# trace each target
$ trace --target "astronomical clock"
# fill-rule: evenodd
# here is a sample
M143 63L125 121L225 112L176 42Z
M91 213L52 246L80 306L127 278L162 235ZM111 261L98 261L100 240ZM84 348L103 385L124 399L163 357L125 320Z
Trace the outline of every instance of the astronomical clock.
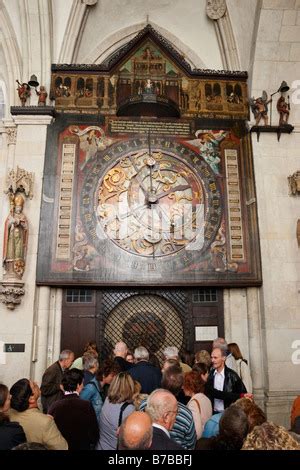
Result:
M152 27L148 26L106 62L98 65L52 64L51 96L55 102L56 120L49 126L45 162L37 274L37 281L39 285L138 286L247 286L261 284L261 273L254 176L250 140L245 124L249 114L246 72L224 72L193 69ZM224 2L210 2L214 11L222 6Z
M56 200L54 204L45 204L52 212L47 215L57 221L49 250L48 267L40 270L41 277L46 277L51 283L51 275L69 282L88 282L96 285L117 284L152 285L179 285L212 282L225 286L234 279L241 283L252 275L251 245L247 233L249 227L248 208L244 203L245 189L241 175L243 171L242 152L239 139L227 130L199 130L186 138L176 138L169 136L153 136L150 132L131 136L114 136L100 126L78 126L70 125L61 133L57 166L59 176L55 193L51 193L51 187L47 188L44 195L44 201Z

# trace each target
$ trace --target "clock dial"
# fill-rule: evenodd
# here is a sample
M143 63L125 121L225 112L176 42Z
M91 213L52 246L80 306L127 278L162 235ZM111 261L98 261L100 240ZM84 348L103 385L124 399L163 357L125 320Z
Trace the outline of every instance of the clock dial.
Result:
M170 259L181 259L184 267L187 259L191 263L209 248L216 235L222 219L221 195L218 183L213 172L205 160L192 150L173 139L151 139L152 144L150 152L145 138L137 138L116 144L102 157L98 156L90 165L84 182L81 207L83 224L86 228L86 233L99 254L107 247L106 242L111 243L110 248L114 247L114 254L134 256L136 260L131 263L142 271L145 265L150 271L150 264L143 264L154 259L167 269L166 262Z
M170 153L155 150L149 155L145 150L130 153L116 162L114 166L107 171L98 187L98 198L97 215L98 221L104 232L117 246L135 255L160 257L176 253L181 250L194 240L197 234L196 224L205 208L202 183L193 170L179 159Z

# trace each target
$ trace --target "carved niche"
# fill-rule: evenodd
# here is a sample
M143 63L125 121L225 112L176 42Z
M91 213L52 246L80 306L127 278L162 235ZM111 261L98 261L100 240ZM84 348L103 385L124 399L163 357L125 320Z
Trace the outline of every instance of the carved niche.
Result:
M4 234L3 255L4 278L1 284L1 291L0 289L1 301L10 309L14 309L21 301L21 297L24 293L22 278L25 269L28 240L28 221L23 212L26 197L33 198L33 190L34 174L17 167L16 170L10 170L7 176L7 185L5 193L8 194L10 205L10 210L5 222Z

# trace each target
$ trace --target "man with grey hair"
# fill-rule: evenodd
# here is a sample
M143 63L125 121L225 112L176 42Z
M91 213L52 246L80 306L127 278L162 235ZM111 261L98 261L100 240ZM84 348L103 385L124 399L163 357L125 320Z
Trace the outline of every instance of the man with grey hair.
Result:
M178 410L178 404L174 395L170 392L164 389L157 389L148 397L145 411L149 414L152 420L153 432L152 443L150 449L153 450L183 450L182 446L170 438L169 431L173 428Z
M122 341L118 341L120 342L117 342L114 348L114 363L118 365L120 367L121 371L126 371L132 367L132 363L126 361L126 357L128 350L126 343Z
M128 416L127 416L120 427L118 437L118 450L144 450L149 449L152 441L152 422L150 416L146 413L138 411L135 411Z
M236 372L238 372L237 364L236 360L233 356L229 351L228 349L228 345L225 339L221 337L217 337L213 342L212 349L218 348L223 349L226 353L226 358L225 363L227 367L235 371Z
M161 372L158 368L154 366L149 363L149 352L145 347L141 346L136 348L134 352L134 356L136 363L132 368L128 371L132 378L140 383L142 388L141 393L149 394L154 390L160 387L161 383Z
M89 353L84 353L83 358L84 377L83 384L84 386L80 393L80 398L90 401L93 407L98 421L99 421L100 414L103 404L99 382L95 375L98 370L99 366L98 358L94 355Z
M73 351L66 349L61 352L59 356L59 360L47 368L42 377L41 388L40 386L41 394L41 401L44 413L47 414L49 408L52 403L63 398L63 392L61 384L64 370L68 370L74 360L74 355Z
M179 352L178 348L175 346L169 346L165 348L163 352L165 360L173 359L178 361L180 366L182 369L183 373L186 373L191 371L192 370L190 366L180 361Z
M205 389L205 393L211 400L214 413L218 413L223 411L232 403L243 396L252 398L252 394L248 393L243 383L237 373L225 365L226 355L226 349L218 347L213 349L211 356L212 364L212 368L209 374Z

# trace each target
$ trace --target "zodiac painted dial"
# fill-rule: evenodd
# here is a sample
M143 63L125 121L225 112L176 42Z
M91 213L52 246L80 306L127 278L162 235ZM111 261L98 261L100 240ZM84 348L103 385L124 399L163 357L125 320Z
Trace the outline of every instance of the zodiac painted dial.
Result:
M87 221L88 231L92 236L94 245L108 238L118 250L144 258L166 259L170 256L179 254L185 250L203 251L209 246L219 226L221 213L219 192L215 182L213 173L205 162L197 157L197 165L192 163L193 152L178 144L171 145L169 140L166 145L154 145L150 151L145 140L134 140L118 145L105 156L108 163L104 170L102 165L97 162L86 182L86 187L93 188L93 209L86 194L83 199L83 206L89 205L88 214L84 207L83 220ZM98 176L101 171L102 176Z

